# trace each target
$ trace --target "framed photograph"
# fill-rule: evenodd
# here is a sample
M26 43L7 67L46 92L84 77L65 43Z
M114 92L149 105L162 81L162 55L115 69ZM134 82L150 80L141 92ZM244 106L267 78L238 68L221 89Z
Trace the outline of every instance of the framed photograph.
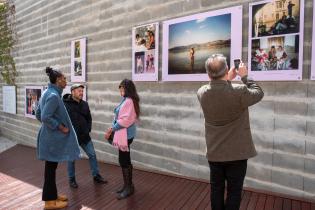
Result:
M242 6L237 6L224 9L208 12L193 15L174 19L163 22L163 52L162 75L162 81L208 81L209 79L205 67L205 62L207 58L214 54L222 54L227 57L229 68L235 59L240 59L242 54Z
M4 86L2 87L3 95L3 112L14 114L16 114L16 86Z
M82 38L77 40L71 41L71 82L85 82L86 80L86 44L87 40L86 38Z
M159 36L159 23L153 23L151 24L134 27L132 31L132 80L137 81L158 81L158 50L159 42L158 44Z
M313 45L312 43L312 57L311 72L311 80L315 80L315 0L313 0L313 26L312 41Z
M249 76L258 81L302 80L303 54L303 34L304 12L304 0L268 0L252 3L249 6L249 32L248 55Z
M36 118L35 115L36 109L38 105L39 101L43 91L43 87L41 86L25 86L25 116L28 117L35 119Z

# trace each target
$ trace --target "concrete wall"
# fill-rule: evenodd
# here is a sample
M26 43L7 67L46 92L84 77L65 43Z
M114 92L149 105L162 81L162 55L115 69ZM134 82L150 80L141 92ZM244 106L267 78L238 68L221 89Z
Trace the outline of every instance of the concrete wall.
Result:
M35 146L39 123L35 120L24 117L24 85L46 85L48 80L43 71L44 67L49 65L60 69L69 76L70 72L70 40L82 37L88 37L87 58L87 93L93 119L93 128L92 135L99 160L107 162L117 162L117 152L101 138L105 129L110 126L113 108L119 101L118 84L122 78L131 78L131 30L133 26L211 10L239 5L244 5L243 24L243 60L247 59L248 13L248 0L149 0L92 0L88 1L78 0L65 1L59 0L16 0L16 14L19 42L15 58L19 75L17 79L17 116L0 112L0 127L1 135L27 145ZM305 3L305 20L303 82L259 82L265 92L265 97L262 102L251 108L250 113L254 140L260 155L249 161L246 186L266 190L278 192L314 199L315 187L315 82L308 79L310 74L312 19L312 2L308 0ZM197 82L138 82L137 86L141 99L142 115L137 137L132 146L132 158L135 166L169 172L186 176L209 179L209 171L205 155L205 148L203 118L195 93L203 83ZM2 90L0 86L0 110L2 110Z

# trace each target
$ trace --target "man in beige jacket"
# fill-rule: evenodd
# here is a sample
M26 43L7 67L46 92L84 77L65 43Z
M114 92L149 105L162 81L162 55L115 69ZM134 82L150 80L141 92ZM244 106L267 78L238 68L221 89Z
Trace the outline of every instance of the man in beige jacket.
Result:
M210 83L201 87L198 91L197 95L203 111L205 120L205 136L207 147L207 157L210 167L211 201L212 210L235 210L239 209L242 189L247 167L247 159L253 157L257 154L252 140L250 128L248 107L255 104L261 100L264 94L261 88L253 81L247 78L247 69L242 62L238 69L232 68L228 70L226 59L223 55L216 54L207 59L205 66L210 79ZM232 84L231 81L239 74L244 84ZM227 182L227 194L226 203L224 200L225 182Z

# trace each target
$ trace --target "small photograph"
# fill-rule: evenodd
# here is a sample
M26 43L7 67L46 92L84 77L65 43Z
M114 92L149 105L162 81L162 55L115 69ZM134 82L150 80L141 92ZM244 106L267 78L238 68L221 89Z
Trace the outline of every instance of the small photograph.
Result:
M226 56L229 65L231 50L231 14L226 14L222 15L214 16L176 23L169 26L169 39L168 62L168 74L205 74L206 72L204 64L206 59L213 54L222 54Z
M145 69L144 73L154 73L155 71L155 50L150 50L145 52Z
M135 73L138 74L143 74L145 70L144 61L145 53L143 52L136 52L135 55Z
M85 82L86 80L86 50L87 38L83 38L79 39L71 41L71 80L69 81L74 82Z
M270 36L282 34L299 33L300 21L300 0L276 0L268 3L258 4L252 6L252 38L257 37Z
M75 44L75 58L79 58L81 56L80 49L80 41L76 41Z
M159 23L151 23L141 26L133 27L132 32L132 81L158 81L158 57L159 53L158 51L158 47L159 33Z
M156 44L156 40L155 36L156 28L155 24L151 24L149 25L148 25L136 28L135 29L134 45L135 51L142 51L155 49Z
M82 76L82 62L79 60L75 60L74 63L74 75L77 76Z
M26 86L25 89L25 116L33 118L35 118L35 115L38 104L43 90L43 87L39 86Z
M298 70L299 66L299 35L286 35L286 36L267 38L263 38L252 40L251 63L251 71L268 71L291 70Z

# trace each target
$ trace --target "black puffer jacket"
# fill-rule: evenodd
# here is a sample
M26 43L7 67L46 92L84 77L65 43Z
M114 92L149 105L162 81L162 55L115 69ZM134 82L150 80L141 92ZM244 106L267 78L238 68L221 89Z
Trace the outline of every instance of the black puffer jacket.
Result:
M80 145L83 144L87 144L91 139L90 135L88 134L91 132L92 120L88 103L82 100L80 102L74 101L71 95L72 94L65 94L63 97L63 101L65 105L76 133Z

